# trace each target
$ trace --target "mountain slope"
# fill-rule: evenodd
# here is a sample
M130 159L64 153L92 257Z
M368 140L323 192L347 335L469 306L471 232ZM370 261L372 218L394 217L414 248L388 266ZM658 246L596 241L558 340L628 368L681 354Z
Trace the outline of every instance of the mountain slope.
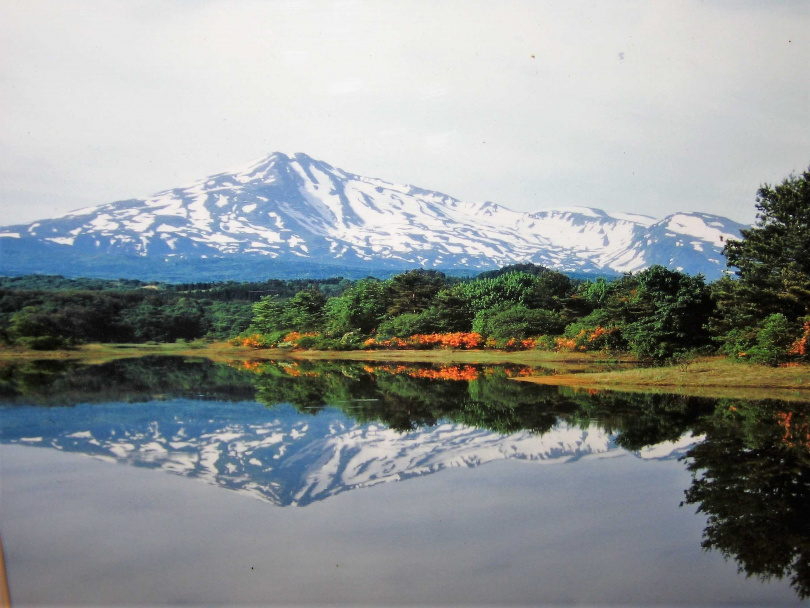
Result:
M647 216L613 213L583 207L521 214L490 202L468 203L440 193L351 174L300 153L290 157L277 152L238 171L214 175L185 188L176 188L142 199L131 199L76 211L57 218L0 229L0 272L45 272L66 264L98 272L156 270L156 263L172 268L218 267L230 279L240 263L253 267L257 277L268 268L317 264L366 271L379 268L400 269L415 267L482 270L519 262L531 262L568 272L613 273L639 270L656 263L716 278L726 266L721 254L723 239L737 238L743 225L709 214L679 213L658 221Z

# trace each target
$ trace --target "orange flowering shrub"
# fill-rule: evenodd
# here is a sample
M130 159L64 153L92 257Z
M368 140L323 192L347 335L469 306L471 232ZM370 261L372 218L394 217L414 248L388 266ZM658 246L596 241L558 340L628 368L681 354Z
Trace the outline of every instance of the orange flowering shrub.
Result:
M556 340L556 350L584 351L591 350L609 350L612 344L615 348L615 338L618 337L618 329L614 327L608 328L598 326L594 328L581 328L576 335L561 337Z
M556 350L576 350L577 346L577 338L569 338L561 337L556 340Z
M249 336L240 336L229 341L232 345L256 349L268 348L269 347L263 335L257 333Z
M516 350L525 350L532 349L536 348L537 344L537 339L535 338L520 339L516 338L511 338L505 343L504 348L511 351Z
M460 348L464 349L481 347L483 343L482 337L476 333L457 332L444 334L415 334L406 339L395 337L386 339L370 338L364 341L364 346L371 348Z
M588 342L595 342L601 337L607 334L609 332L603 327L597 326L591 334L587 338Z
M477 333L454 332L456 333L438 334L417 334L410 337L408 341L414 346L419 347L463 348L461 349L481 347L483 341L481 335Z
M396 337L385 339L379 339L371 337L363 342L364 346L368 348L404 348L410 345L407 340Z
M803 326L803 335L798 338L791 346L788 352L789 355L800 357L805 357L808 353L808 342L810 342L810 321L806 321Z
M290 347L288 346L298 347L300 341L304 338L314 338L320 335L316 332L312 332L304 333L293 331L284 336L278 343L278 347Z

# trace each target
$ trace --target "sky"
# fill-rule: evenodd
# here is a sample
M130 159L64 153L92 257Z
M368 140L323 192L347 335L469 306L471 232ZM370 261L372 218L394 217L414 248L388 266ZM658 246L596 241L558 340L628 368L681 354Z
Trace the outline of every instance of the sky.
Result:
M7 225L51 217L82 207L147 195L243 165L274 152L302 152L352 173L437 190L466 201L491 201L522 212L584 205L662 217L677 211L699 211L754 222L756 189L810 167L810 2L724 1L638 2L442 1L161 0L83 1L0 0L0 224Z

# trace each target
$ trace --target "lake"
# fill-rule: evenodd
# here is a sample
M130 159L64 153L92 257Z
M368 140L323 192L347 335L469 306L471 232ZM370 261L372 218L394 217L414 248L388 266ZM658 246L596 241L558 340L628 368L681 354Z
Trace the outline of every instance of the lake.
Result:
M799 401L713 399L654 394L583 391L515 382L512 378L535 371L519 366L453 366L293 361L215 363L181 358L147 357L94 365L49 361L0 366L2 510L0 529L14 605L607 605L801 605L810 590L810 403Z

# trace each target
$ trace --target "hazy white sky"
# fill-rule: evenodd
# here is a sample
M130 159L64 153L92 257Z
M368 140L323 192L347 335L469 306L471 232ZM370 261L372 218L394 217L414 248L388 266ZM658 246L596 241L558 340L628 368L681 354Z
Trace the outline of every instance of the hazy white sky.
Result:
M490 200L514 209L532 211L576 204L662 216L674 211L707 211L742 221L753 221L755 191L762 182L774 182L810 166L810 2L685 2L328 1L0 1L0 225L31 221L85 206L149 194L239 166L275 151L303 152L351 172L441 191L464 200Z

